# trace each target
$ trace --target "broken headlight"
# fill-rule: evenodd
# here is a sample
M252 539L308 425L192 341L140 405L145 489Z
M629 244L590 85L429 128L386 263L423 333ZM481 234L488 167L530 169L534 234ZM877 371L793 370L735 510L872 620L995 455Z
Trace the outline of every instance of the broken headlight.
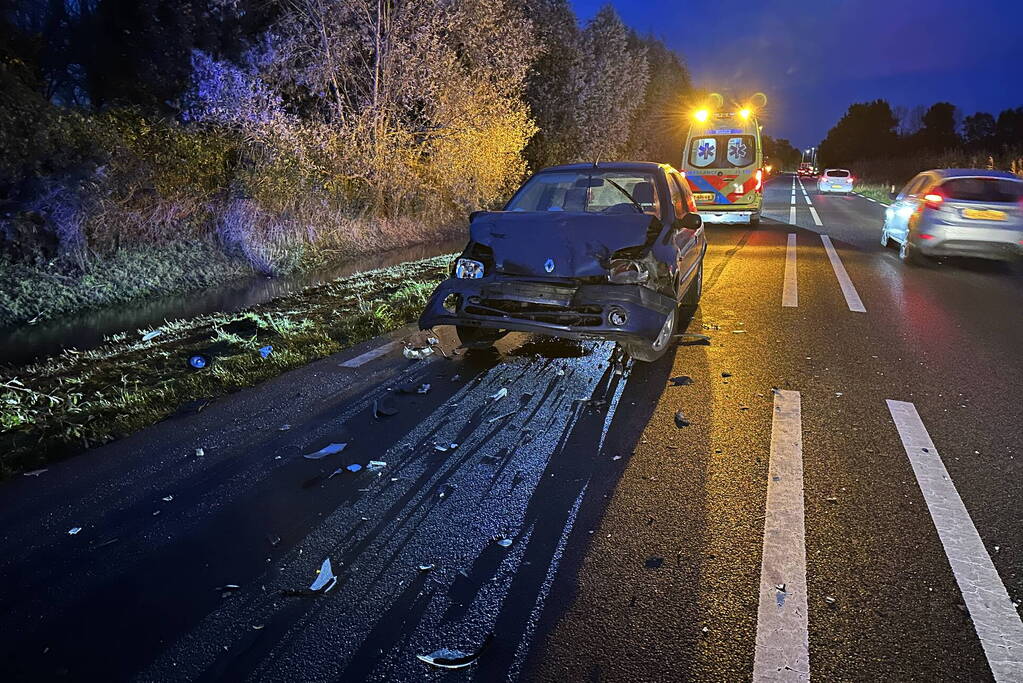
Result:
M650 274L646 264L640 261L628 259L613 259L610 263L608 276L608 280L612 283L619 284L642 284L648 282Z
M459 279L479 279L484 277L484 264L476 260L465 258L459 258L456 262L454 272L455 277Z

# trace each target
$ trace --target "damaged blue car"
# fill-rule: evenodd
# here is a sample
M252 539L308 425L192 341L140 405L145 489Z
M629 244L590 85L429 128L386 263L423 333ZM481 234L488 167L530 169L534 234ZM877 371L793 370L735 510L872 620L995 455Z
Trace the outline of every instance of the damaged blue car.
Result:
M469 244L452 265L451 276L434 291L419 322L422 330L438 325L454 325L462 344L471 348L486 347L512 330L573 339L616 341L629 356L642 361L654 361L666 353L681 318L697 306L702 292L703 260L707 245L703 223L684 177L671 166L648 162L617 162L555 166L536 173L516 192L502 211L475 212L471 217Z

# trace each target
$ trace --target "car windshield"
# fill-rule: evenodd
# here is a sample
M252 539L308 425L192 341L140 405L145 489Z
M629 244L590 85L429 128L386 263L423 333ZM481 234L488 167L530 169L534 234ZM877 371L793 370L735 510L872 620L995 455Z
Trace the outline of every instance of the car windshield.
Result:
M755 163L755 140L753 135L718 135L697 137L693 138L690 145L689 160L692 167L713 169L746 167Z
M830 178L845 178L850 176L849 171L845 170L827 170L826 175Z
M998 203L1014 203L1023 199L1023 182L1002 178L965 177L947 180L940 187L941 192L949 199L953 200Z
M631 171L594 171L560 171L541 173L530 179L515 195L505 207L506 211L529 211L607 213L633 213L637 211L634 201L641 206L644 212L659 215L660 203L653 174Z

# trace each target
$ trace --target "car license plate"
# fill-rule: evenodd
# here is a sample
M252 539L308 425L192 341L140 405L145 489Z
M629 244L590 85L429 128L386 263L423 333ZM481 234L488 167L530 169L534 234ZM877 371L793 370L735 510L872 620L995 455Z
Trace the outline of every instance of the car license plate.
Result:
M843 187L842 185L838 184L833 184L830 186L834 189L842 189Z
M1006 221L1006 213L1000 210L978 209L964 209L962 213L964 219L996 221Z
M704 203L713 202L715 198L715 193L694 193L694 197L695 201Z

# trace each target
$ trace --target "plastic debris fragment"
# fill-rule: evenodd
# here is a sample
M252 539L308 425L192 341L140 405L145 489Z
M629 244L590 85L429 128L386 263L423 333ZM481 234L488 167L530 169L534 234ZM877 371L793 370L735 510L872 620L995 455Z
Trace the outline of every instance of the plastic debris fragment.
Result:
M158 329L148 332L142 336L142 342L147 342L161 335L163 331Z
M418 571L423 572L427 572L431 571L435 569L435 565L431 563L432 564L421 564L417 566Z
M378 399L373 401L373 415L375 419L379 419L382 416L391 416L396 415L399 411L391 402L386 399Z
M206 368L210 361L208 357L202 354L194 354L189 357L188 362L189 366L196 370Z
M72 527L68 532L67 531L68 535L77 535L83 529L80 527Z
M829 605L835 605L837 602L836 598L832 596L825 596L824 601Z
M262 359L266 359L273 351L273 346L268 345L258 349L260 355Z
M417 387L416 394L427 394L432 386L428 383L424 383Z
M318 451L304 455L303 457L307 459L321 459L329 455L339 453L344 450L348 443L332 443Z
M435 444L433 449L437 452L448 452L449 448L446 446L439 444Z
M459 669L469 666L477 660L489 646L493 639L493 634L488 634L480 648L473 652L469 653L463 651L446 648L442 648L426 655L417 655L417 659L432 666L445 669Z
M32 476L37 477L48 470L48 468L43 468L23 473L23 476Z
M362 465L354 463L346 466L346 470L350 472L357 472L363 469Z
M513 540L509 538L498 538L496 541L497 545L505 548L509 547L513 544Z
M387 463L383 461L370 460L366 467L367 471L377 471L382 469L386 467Z
M693 380L688 376L679 376L673 377L669 380L673 386L688 386L693 384Z
M418 348L405 347L403 350L404 357L408 359L423 359L434 353L434 348L427 346L428 347Z
M677 427L680 428L686 427L690 425L690 422L687 420L682 411L678 411L675 415L674 419Z
M495 394L490 397L493 401L497 401L502 399L507 396L509 392L507 388L502 388L495 393Z
M289 424L282 424L278 429L278 431L287 431L291 429L291 425Z
M169 495L162 498L162 500L166 502L171 502L173 499L173 495Z
M327 593L336 585L337 579L332 570L330 559L326 558L317 572L317 576L313 583L310 585L309 590L316 592Z

